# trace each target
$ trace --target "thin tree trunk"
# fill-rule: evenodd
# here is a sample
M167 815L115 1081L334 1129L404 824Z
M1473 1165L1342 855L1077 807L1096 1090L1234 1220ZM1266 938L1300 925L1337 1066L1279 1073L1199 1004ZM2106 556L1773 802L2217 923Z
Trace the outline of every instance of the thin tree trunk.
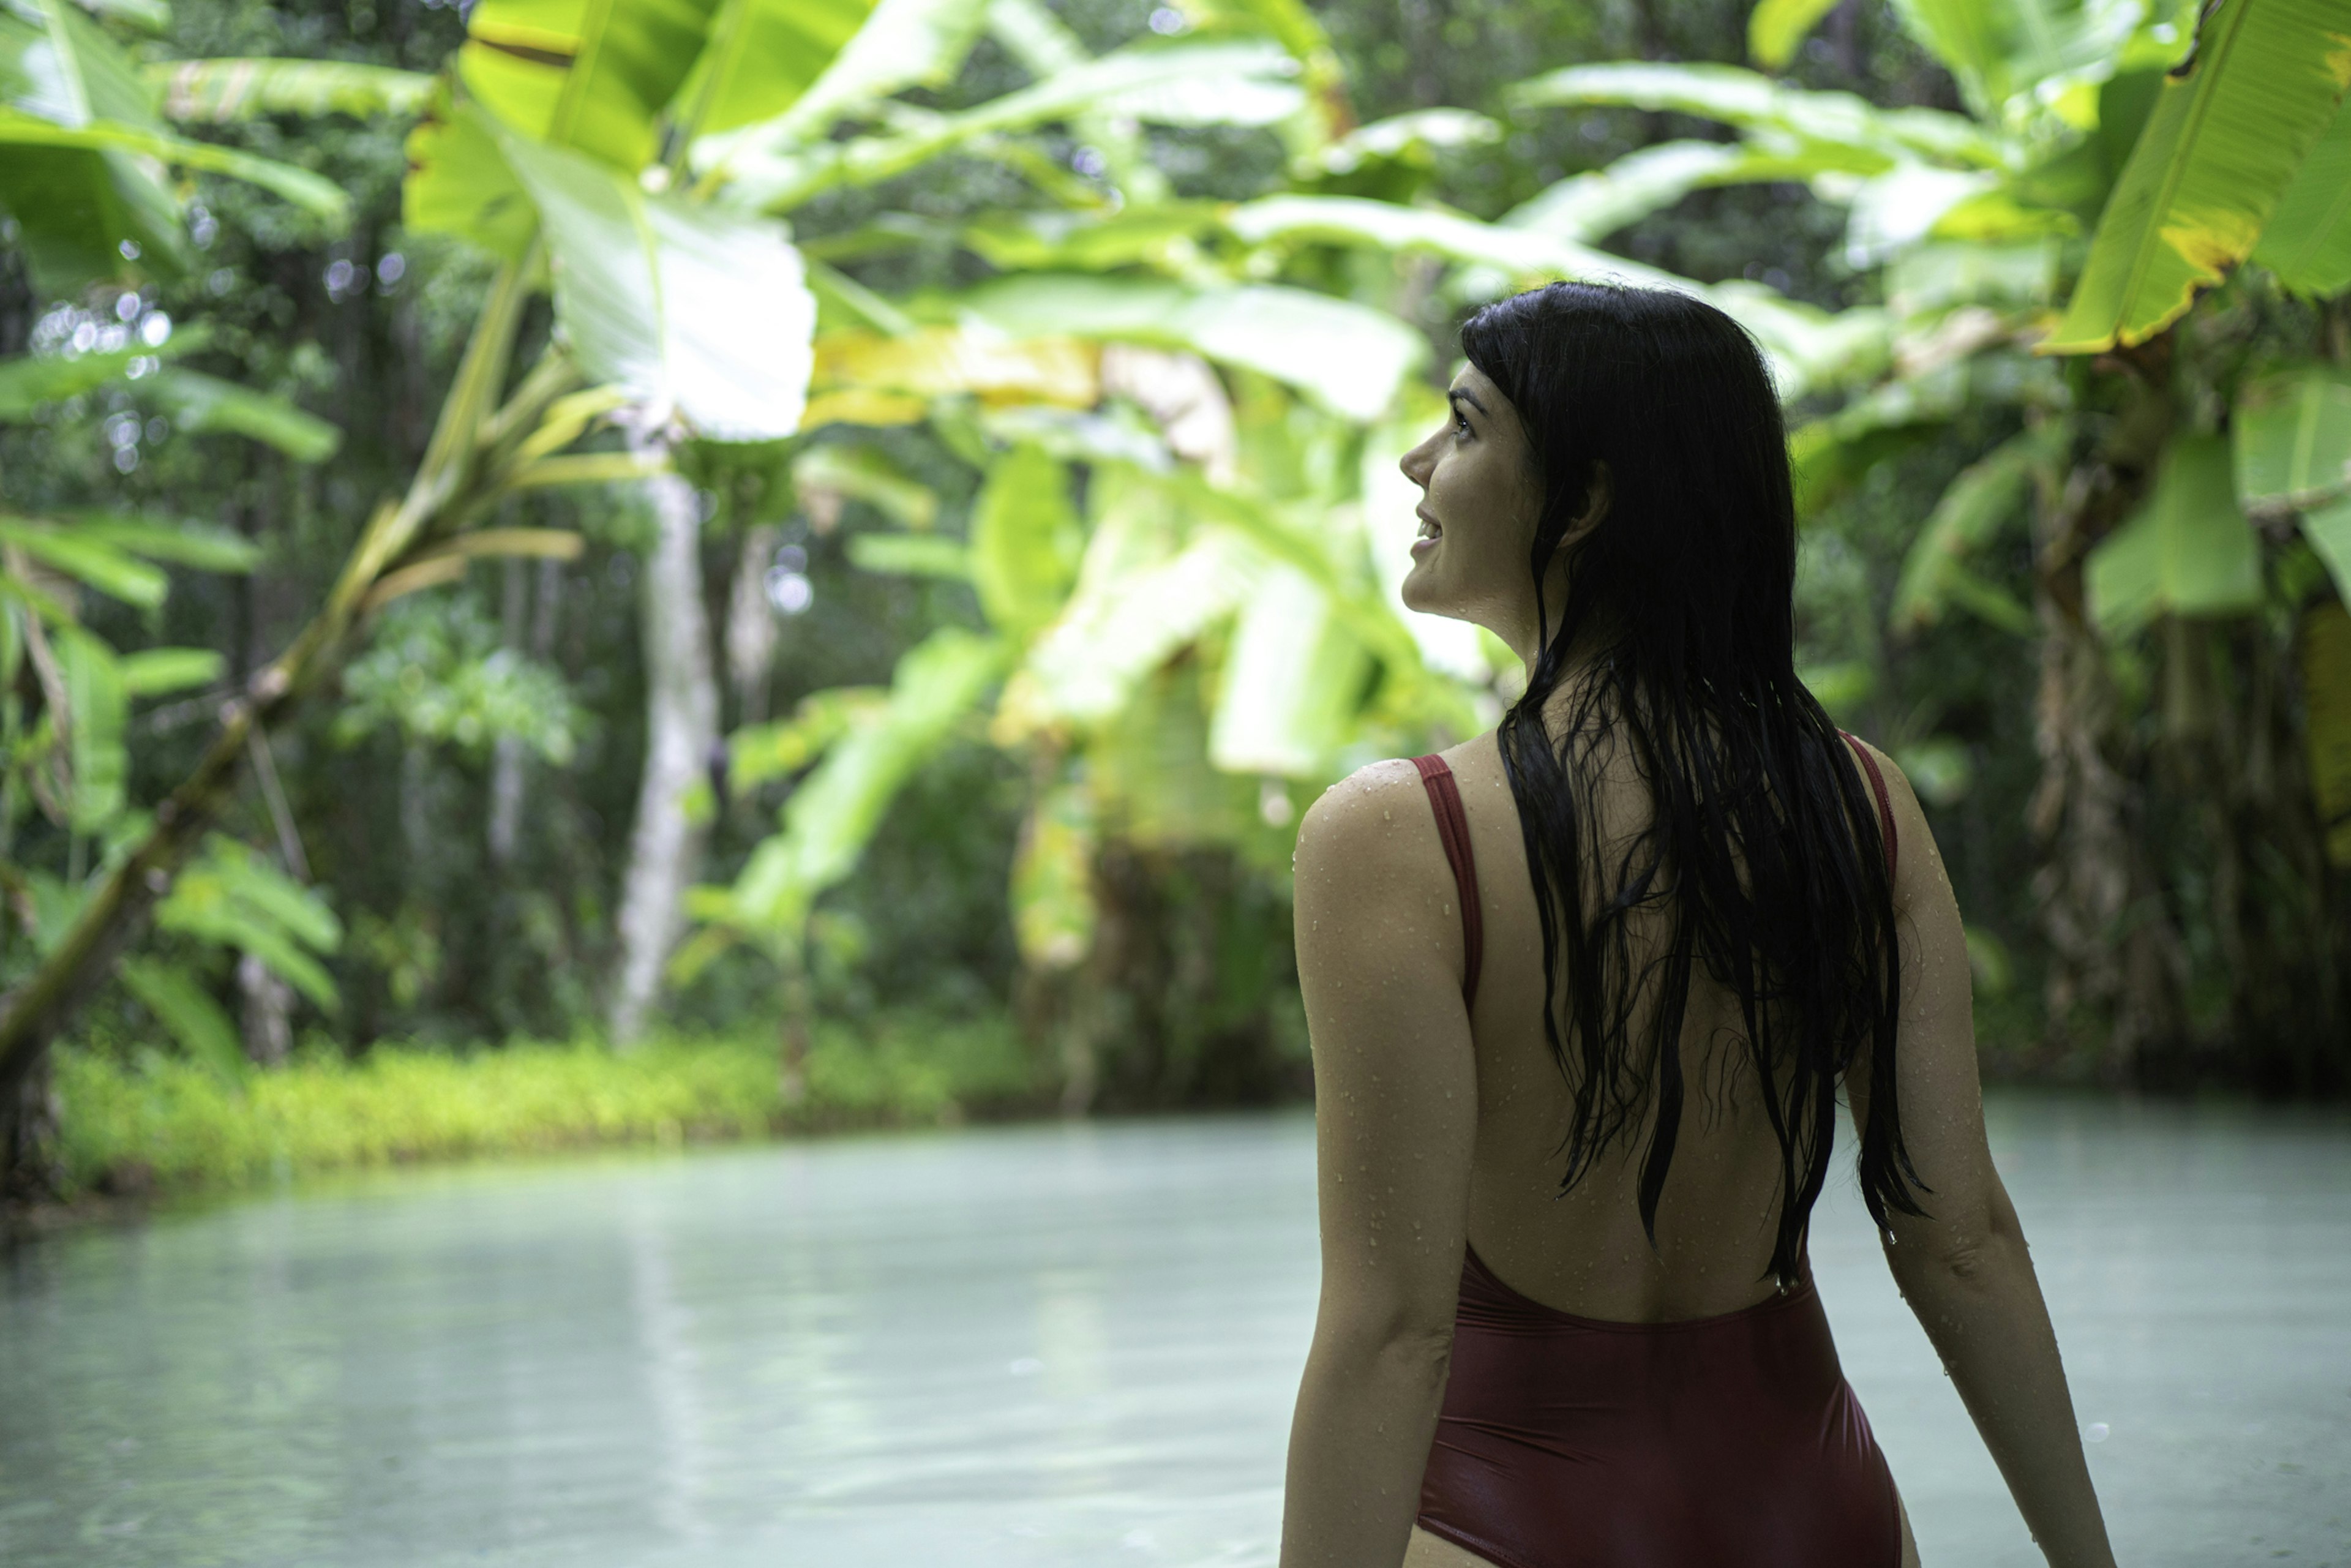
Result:
M687 818L684 797L705 772L716 738L717 704L700 570L698 500L689 482L672 472L648 480L656 533L643 563L640 614L646 678L648 726L644 765L618 918L621 956L610 1004L609 1025L614 1044L625 1047L641 1040L669 956L682 933L684 894L699 873L705 831ZM635 443L640 452L657 448L661 437L650 434Z
M246 1054L251 1061L263 1067L282 1066L291 1051L292 988L276 975L258 958L249 953L241 956L235 972L243 1004L242 1030Z
M729 679L737 695L738 725L760 724L768 716L770 674L778 640L775 611L768 599L766 574L782 536L776 525L761 524L747 528L729 594L725 641Z

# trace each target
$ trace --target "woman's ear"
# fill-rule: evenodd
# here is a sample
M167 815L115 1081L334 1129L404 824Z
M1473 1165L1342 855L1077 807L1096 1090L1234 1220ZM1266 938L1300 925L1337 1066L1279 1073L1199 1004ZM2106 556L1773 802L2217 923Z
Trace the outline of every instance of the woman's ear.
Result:
M1583 508L1564 531L1558 549L1570 549L1581 543L1607 515L1613 499L1612 470L1604 460L1594 459L1586 487Z

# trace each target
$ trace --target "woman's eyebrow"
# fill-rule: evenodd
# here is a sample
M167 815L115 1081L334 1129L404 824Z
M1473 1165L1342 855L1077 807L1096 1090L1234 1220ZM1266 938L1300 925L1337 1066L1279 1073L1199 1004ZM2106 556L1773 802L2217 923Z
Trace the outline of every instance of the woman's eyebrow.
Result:
M1458 388L1448 388L1446 394L1449 402L1466 403L1484 417L1489 413L1469 392Z

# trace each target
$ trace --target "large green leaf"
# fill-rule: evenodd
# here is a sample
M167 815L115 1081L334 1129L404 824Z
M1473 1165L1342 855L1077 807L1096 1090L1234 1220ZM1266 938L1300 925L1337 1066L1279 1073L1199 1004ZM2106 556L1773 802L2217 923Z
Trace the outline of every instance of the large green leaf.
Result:
M2305 295L2332 296L2351 288L2351 109L2339 108L2328 130L2312 148L2279 201L2251 258L2272 270L2288 288Z
M2176 439L2165 452L2150 499L2128 522L2095 546L2085 564L2091 616L2107 638L2126 637L2158 614L2207 618L2249 613L2262 604L2262 585L2258 538L2236 502L2228 443L2220 436L2192 436Z
M78 126L64 126L17 110L0 110L0 145L19 150L9 154L11 161L62 151L152 158L165 163L224 175L256 184L338 225L348 220L349 195L331 182L306 169L235 150L118 121L95 120ZM27 225L45 219L41 209L27 210L10 195L11 211Z
M129 716L129 698L116 653L96 636L74 627L58 627L54 633L54 645L67 696L66 724L72 779L67 815L76 832L93 833L120 814L125 803L129 760L125 737Z
M1693 190L1728 184L1802 180L1828 171L1875 172L1878 160L1855 160L1833 148L1810 150L1800 154L1769 152L1740 143L1677 141L1655 144L1624 156L1603 169L1562 180L1499 219L1500 226L1527 229L1580 243L1595 243L1613 232L1674 204ZM1856 161L1867 166L1851 170Z
M1522 284L1557 277L1670 289L1705 299L1748 327L1769 351L1782 394L1792 400L1823 385L1873 373L1884 365L1890 350L1890 321L1882 311L1860 307L1834 315L1790 299L1761 285L1735 280L1709 287L1531 228L1490 225L1447 212L1350 197L1280 195L1242 204L1228 214L1227 224L1238 236L1254 242L1283 237L1437 254ZM1294 382L1276 364L1254 366Z
M848 728L788 800L782 814L783 831L757 846L726 899L700 901L705 911L747 933L789 941L816 896L850 874L901 788L948 739L1005 667L1003 644L954 627L935 632L899 660L887 702L852 716Z
M944 87L958 71L986 20L987 8L969 0L881 0L860 28L807 89L779 113L741 129L700 136L692 152L696 171L722 170L739 155L751 162L779 155L797 144L819 136L845 113L910 87Z
M2145 341L2186 313L2198 288L2214 284L2248 256L2310 149L2333 120L2351 76L2351 0L2222 0L2203 24L2192 59L2164 83L2158 100L2105 209L2065 316L2043 347L2049 353L2096 352Z
M2351 488L2351 372L2320 364L2270 375L2243 387L2231 413L2237 498L2245 508L2307 507Z
M2009 101L2057 77L2077 81L2103 78L2145 16L2145 0L1895 0L1895 7L1907 29L1951 70L1972 110L1996 120Z
M142 956L124 959L116 971L125 986L191 1057L226 1078L242 1079L248 1066L237 1028L206 988L183 967Z
M1426 358L1421 335L1385 312L1308 291L1275 286L1198 288L1155 279L1071 275L1034 275L1000 277L955 298L956 308L1019 338L1062 334L1189 349L1209 359L1257 370L1298 388L1343 416L1368 421L1385 409L1404 377Z
M475 105L459 100L444 88L404 142L409 171L402 188L403 225L413 230L458 235L507 261L521 262L538 231L538 213L531 197L509 164L495 121Z
M695 430L716 440L765 440L790 434L799 427L809 382L815 309L799 255L772 221L644 192L632 175L566 151L507 137L506 154L540 209L552 263L558 315L581 364L594 380L619 384L659 410L674 409Z
M1506 96L1517 107L1618 105L1708 118L1788 142L1788 152L1814 147L1843 149L1856 159L1873 162L1879 170L1924 155L1991 169L2008 166L2011 153L2001 139L1962 116L1922 109L1882 110L1848 92L1818 92L1786 87L1755 72L1731 66L1614 62L1565 68L1520 82Z
M2073 435L2066 423L2055 421L2010 439L1968 468L1948 486L1907 553L1889 614L1890 622L1903 631L1935 622L1948 604L1957 602L2001 630L2022 635L2032 628L2032 613L2012 597L1972 572L1967 559L1994 539L2017 515L2036 471L2061 461Z
M536 141L575 150L632 173L653 161L659 151L658 120L700 57L718 0L481 0L468 14L466 41L458 53L458 73L469 92L506 126Z
M152 164L121 150L98 145L45 145L9 137L0 142L0 207L16 221L19 245L37 286L52 297L71 293L88 280L121 275L134 257L148 270L170 277L182 268L188 255L175 199ZM0 123L69 132L102 120L160 132L145 91L126 54L66 0L28 0L24 6L0 9Z
M1068 595L1083 546L1083 531L1070 497L1069 477L1065 465L1031 443L1014 446L993 462L974 508L969 551L969 573L991 623L1021 641L1057 615Z
M874 0L723 0L695 68L679 96L681 123L686 134L721 132L774 118L799 99L823 74L875 11Z
M433 95L435 78L426 74L346 61L263 57L195 59L158 63L145 67L145 80L162 93L162 112L169 119L185 123L220 124L275 114L317 117L335 112L362 119L413 116L423 112Z
M1220 770L1313 779L1326 776L1332 755L1348 736L1371 675L1372 656L1334 612L1330 597L1302 571L1279 565L1263 575L1239 614L1226 658L1209 737L1209 758Z
M960 113L930 116L904 113L902 131L845 141L778 143L748 136L729 147L714 176L729 181L728 201L766 210L786 209L836 185L875 183L986 137L1022 131L1092 112L1193 123L1218 112L1219 93L1229 93L1237 110L1261 110L1266 85L1284 81L1298 68L1290 57L1270 44L1225 43L1123 49Z
M330 457L340 445L342 434L337 426L298 409L286 399L198 372L166 367L143 380L141 395L161 407L182 431L192 433L227 433L244 435L275 448L299 463L317 463Z

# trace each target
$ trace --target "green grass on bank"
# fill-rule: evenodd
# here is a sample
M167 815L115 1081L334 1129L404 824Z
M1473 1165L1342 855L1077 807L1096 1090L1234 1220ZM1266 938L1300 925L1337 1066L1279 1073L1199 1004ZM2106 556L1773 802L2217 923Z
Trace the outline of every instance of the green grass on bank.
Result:
M1030 1055L1006 1019L943 1022L894 1019L869 1027L820 1025L810 1047L803 1100L786 1107L773 1040L664 1040L622 1056L597 1043L519 1043L465 1054L381 1044L356 1062L322 1055L232 1081L188 1060L142 1051L134 1061L68 1046L59 1051L55 1080L62 1113L60 1155L68 1179L78 1191L172 1194L230 1188L311 1172L599 1145L753 1138L794 1129L941 1123L967 1113L1026 1108L1047 1098Z

